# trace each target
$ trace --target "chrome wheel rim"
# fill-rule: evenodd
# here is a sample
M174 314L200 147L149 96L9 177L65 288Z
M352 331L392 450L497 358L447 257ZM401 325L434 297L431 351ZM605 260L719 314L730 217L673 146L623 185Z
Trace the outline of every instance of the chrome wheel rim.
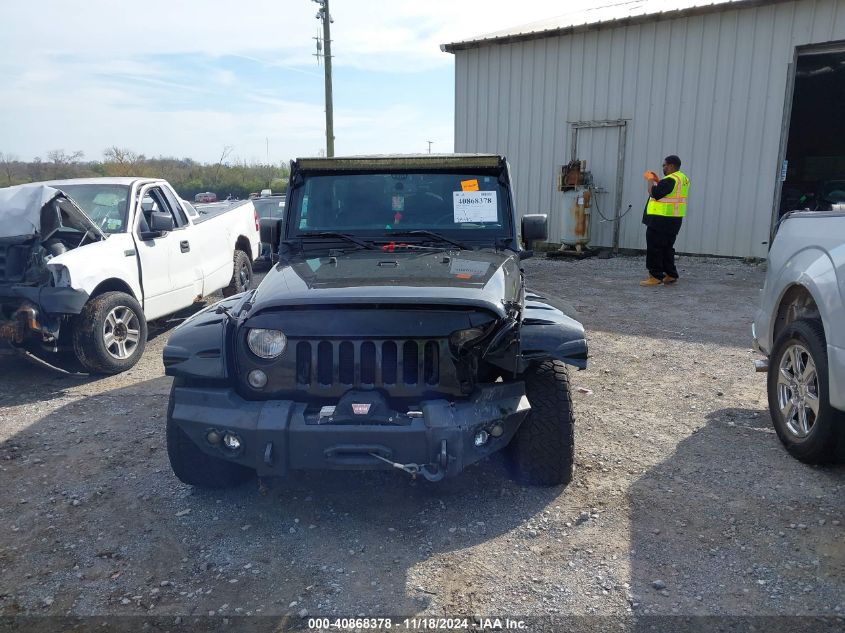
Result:
M243 290L248 290L250 283L251 279L249 269L247 263L242 263L238 274L239 274L240 283Z
M103 327L103 341L107 351L114 359L125 360L132 356L137 348L140 341L140 322L134 311L126 306L118 306L111 310L105 320Z
M788 346L781 358L778 370L777 392L779 409L786 428L790 434L799 439L805 439L811 432L815 424L819 410L819 383L817 370L811 354L804 346L795 343Z

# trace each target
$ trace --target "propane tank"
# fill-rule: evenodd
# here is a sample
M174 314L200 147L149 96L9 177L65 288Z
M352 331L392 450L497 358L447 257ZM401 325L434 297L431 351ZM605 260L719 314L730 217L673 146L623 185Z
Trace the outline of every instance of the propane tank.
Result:
M552 224L550 234L550 241L555 241L562 244L562 248L574 247L579 253L590 241L591 173L586 170L586 161L573 160L570 164L562 168L560 205L557 211L557 221Z

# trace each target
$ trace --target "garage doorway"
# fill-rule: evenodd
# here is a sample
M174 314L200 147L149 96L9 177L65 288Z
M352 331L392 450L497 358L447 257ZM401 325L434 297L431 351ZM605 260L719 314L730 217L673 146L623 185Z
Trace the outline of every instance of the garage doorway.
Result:
M845 42L837 42L821 46L797 49L792 69L791 95L787 94L784 134L782 138L782 156L774 217L775 222L785 213L796 209L829 210L836 205L845 205L845 89Z

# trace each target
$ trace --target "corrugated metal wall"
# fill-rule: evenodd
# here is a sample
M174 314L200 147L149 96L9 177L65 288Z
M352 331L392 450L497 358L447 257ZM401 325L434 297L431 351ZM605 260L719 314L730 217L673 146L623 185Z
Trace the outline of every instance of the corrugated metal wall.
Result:
M641 172L649 168L659 172L663 156L678 153L692 182L687 218L675 248L682 252L738 256L765 256L770 228L788 70L797 46L845 39L845 0L803 0L501 45L456 51L455 151L505 153L512 166L519 213L560 213L561 193L556 190L556 170L570 159L572 121L628 119L622 211L632 204L632 211L621 221L620 244L623 248L645 248L644 228L640 223L646 196ZM602 212L612 218L617 131L580 131L579 153L607 193L598 196ZM613 228L593 214L592 244L610 246Z

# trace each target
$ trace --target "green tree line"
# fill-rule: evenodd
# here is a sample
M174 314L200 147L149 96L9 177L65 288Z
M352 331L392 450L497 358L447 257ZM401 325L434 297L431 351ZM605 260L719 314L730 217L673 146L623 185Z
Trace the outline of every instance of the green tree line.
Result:
M148 158L129 149L113 146L103 151L103 160L86 160L83 151L67 152L62 148L47 152L44 159L36 157L31 161L22 161L13 155L0 151L0 187L48 180L108 176L129 176L163 178L167 180L185 200L193 200L197 193L209 191L214 192L221 199L231 196L235 198L245 198L266 188L281 192L287 185L289 170L287 165L250 164L244 161L229 161L231 147L225 147L217 163L201 163L189 158L172 158L166 157Z

